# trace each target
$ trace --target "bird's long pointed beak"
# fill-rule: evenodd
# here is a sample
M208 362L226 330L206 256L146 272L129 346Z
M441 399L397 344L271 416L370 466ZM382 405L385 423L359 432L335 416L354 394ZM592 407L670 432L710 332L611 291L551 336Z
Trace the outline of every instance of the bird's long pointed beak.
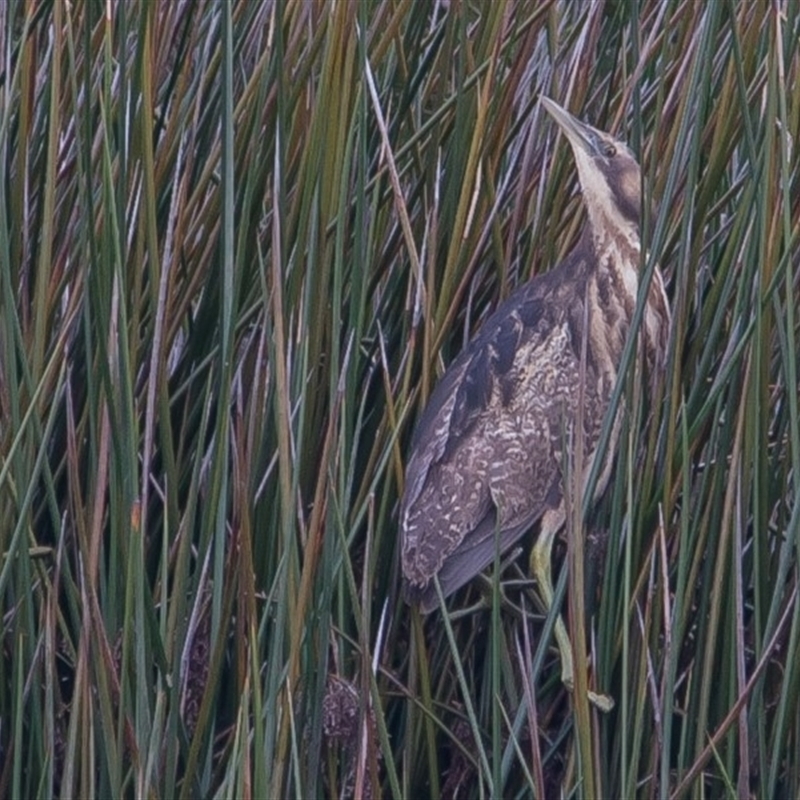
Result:
M551 99L545 96L541 96L541 103L562 130L574 148L576 147L590 154L594 149L594 139L592 135L593 129L578 120Z

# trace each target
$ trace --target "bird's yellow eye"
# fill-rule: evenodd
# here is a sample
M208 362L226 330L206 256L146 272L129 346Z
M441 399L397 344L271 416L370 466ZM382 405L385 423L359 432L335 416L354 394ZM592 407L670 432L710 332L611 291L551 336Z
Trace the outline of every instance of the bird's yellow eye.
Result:
M604 154L606 158L612 158L616 155L617 151L615 146L609 142L604 145Z

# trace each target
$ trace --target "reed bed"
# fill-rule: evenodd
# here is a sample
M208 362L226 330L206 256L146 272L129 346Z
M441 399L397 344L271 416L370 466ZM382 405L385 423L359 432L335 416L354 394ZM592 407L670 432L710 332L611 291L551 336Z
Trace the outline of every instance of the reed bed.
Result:
M419 0L10 2L0 5L0 717L0 797L168 797L800 797L800 544L798 383L800 268L800 8L796 0L695 2L691 0L430 2ZM641 160L647 197L644 270L662 266L674 315L668 362L657 397L640 397L632 367L621 386L629 398L613 480L601 503L574 515L587 557L584 586L556 560L561 595L583 599L589 656L576 667L617 704L606 714L564 691L550 630L525 567L529 544L423 620L401 602L397 511L411 432L437 377L501 299L568 253L583 223L572 156L538 102L542 93L628 141Z

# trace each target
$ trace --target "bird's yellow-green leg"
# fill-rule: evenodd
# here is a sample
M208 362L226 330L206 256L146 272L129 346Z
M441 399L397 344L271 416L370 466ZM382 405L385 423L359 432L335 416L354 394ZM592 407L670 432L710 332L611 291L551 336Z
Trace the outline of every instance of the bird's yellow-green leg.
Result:
M548 511L542 518L539 535L530 555L530 569L537 581L541 597L547 611L552 607L554 596L552 580L551 556L553 542L564 521L563 511ZM574 690L574 674L571 642L560 612L555 621L554 633L559 650L562 668L561 675L562 681L569 691ZM615 702L610 697L589 691L589 700L602 711L610 711Z
M530 569L537 581L541 597L548 613L553 604L554 592L551 575L551 557L553 541L564 520L563 514L556 511L548 511L542 518L539 535L530 555ZM560 654L562 669L562 681L570 691L574 688L574 678L571 643L560 612L556 619L554 633Z

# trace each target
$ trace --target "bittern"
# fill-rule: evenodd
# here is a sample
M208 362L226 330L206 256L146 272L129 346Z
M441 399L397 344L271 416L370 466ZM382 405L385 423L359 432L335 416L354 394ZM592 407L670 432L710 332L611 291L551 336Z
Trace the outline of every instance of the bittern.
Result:
M564 492L576 484L565 480L565 466L574 462L578 420L582 420L584 462L581 477L585 489L597 450L605 415L618 377L621 357L636 305L640 281L641 168L625 143L579 121L546 97L541 101L567 138L574 154L588 218L578 246L557 266L522 285L486 320L478 334L451 364L435 388L413 436L401 509L402 563L405 596L426 614L438 605L434 578L438 578L444 596L449 595L493 562L497 548L504 553L535 525L539 527L530 563L546 608L552 606L551 553L554 540L566 523ZM670 311L659 269L654 269L640 331L644 367L651 377L664 365L670 322ZM610 439L592 497L595 502L607 488L618 441L622 407L615 414ZM555 627L564 684L572 685L571 647L560 615Z

